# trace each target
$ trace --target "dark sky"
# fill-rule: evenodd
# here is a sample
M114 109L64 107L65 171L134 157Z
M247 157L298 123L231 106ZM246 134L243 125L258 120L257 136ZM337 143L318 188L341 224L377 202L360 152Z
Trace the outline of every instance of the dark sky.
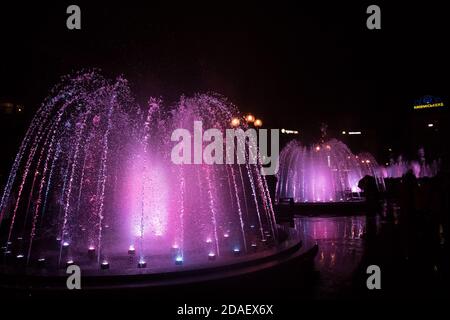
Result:
M60 76L82 68L99 67L108 77L123 74L128 78L139 101L144 103L152 95L161 95L170 101L176 100L179 95L212 90L226 95L244 111L253 112L262 117L267 126L297 129L318 138L320 122L327 122L332 130L368 128L379 130L380 139L388 139L414 99L429 94L447 99L448 75L448 46L447 17L444 9L427 1L412 1L397 5L380 3L382 14L382 30L367 30L366 25L366 7L373 2L359 3L340 1L331 5L321 2L313 7L275 1L268 4L260 2L241 3L221 2L206 2L193 6L169 2L162 6L146 0L140 4L128 1L115 4L110 3L70 2L58 1L52 4L24 4L6 5L3 0L0 5L0 97L11 98L26 105L30 116ZM82 12L82 31L70 31L65 28L66 7L72 3L80 5Z

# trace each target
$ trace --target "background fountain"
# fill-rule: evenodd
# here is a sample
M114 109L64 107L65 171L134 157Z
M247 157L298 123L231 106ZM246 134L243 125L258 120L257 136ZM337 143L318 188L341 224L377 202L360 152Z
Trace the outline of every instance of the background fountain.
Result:
M395 160L392 158L387 166L383 168L383 176L386 178L400 178L410 170L412 171L414 175L418 178L430 177L434 177L439 171L440 167L440 161L434 160L430 162L426 161L425 156L424 148L420 148L418 154L418 159L409 161L405 160L400 154Z
M125 79L121 78L111 81L92 71L64 78L39 109L28 130L15 160L0 202L0 239L2 247L1 271L6 272L22 272L18 265L28 272L64 274L66 266L73 263L81 266L84 272L95 274L131 274L146 272L155 273L213 264L227 264L244 257L250 257L273 250L277 244L274 214L265 178L259 174L259 165L174 165L169 157L174 143L169 140L174 128L186 128L192 131L193 120L202 120L204 127L223 129L230 126L230 120L239 114L237 108L222 97L214 94L183 97L174 106L164 106L161 100L152 98L144 113L134 101Z
M377 163L373 156L367 153L362 153L355 156L344 143L335 139L331 139L312 146L305 146L295 140L290 142L282 151L280 155L280 167L277 178L276 199L291 198L296 202L331 202L348 201L360 197L360 190L357 183L366 175L374 176L379 188L383 188L383 180Z

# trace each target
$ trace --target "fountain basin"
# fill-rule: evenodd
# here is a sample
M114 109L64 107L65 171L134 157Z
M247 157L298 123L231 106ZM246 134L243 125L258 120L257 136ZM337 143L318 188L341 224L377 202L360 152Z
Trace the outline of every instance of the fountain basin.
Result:
M311 258L318 249L309 238L301 237L296 230L289 228L283 228L280 232L280 236L285 239L271 249L263 250L259 252L239 255L231 259L219 257L207 263L193 263L181 266L175 264L170 268L148 264L146 268L135 270L119 269L119 265L113 266L106 270L82 270L82 290L107 290L123 288L156 288L168 286L215 281L224 281L224 279L246 276L278 267L293 260ZM9 290L25 290L31 292L67 291L66 282L68 276L63 269L56 273L49 273L46 269L24 271L13 267L3 266L0 269L0 287L2 291Z

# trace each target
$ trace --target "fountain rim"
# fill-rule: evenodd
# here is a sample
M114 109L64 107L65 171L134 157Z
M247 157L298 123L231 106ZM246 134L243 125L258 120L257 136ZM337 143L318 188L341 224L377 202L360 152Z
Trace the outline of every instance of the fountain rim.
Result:
M110 289L124 289L160 287L212 281L242 276L248 274L262 271L273 268L297 258L313 255L317 252L317 245L311 239L299 234L294 228L287 228L289 236L276 247L275 252L270 251L257 257L252 256L244 256L231 263L222 263L211 266L196 267L194 266L175 271L168 272L150 273L144 270L139 273L127 274L100 274L82 276L82 289L92 291ZM69 275L65 274L47 276L41 275L0 273L0 290L30 290L35 292L44 291L67 291L66 280Z

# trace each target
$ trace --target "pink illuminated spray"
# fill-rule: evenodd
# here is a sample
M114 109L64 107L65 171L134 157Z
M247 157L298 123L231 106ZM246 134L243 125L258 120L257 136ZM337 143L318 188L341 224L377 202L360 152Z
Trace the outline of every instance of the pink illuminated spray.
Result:
M280 169L277 176L276 199L291 198L296 202L333 202L348 201L360 197L359 181L366 175L374 177L380 189L384 188L384 182L380 168L372 155L365 153L355 156L343 142L334 139L309 147L295 141L290 142L282 151L280 155Z
M82 269L95 268L104 272L111 270L127 272L141 268L182 268L191 264L214 263L226 263L235 257L254 254L252 244L260 242L267 243L269 238L276 239L276 225L265 178L261 176L261 163L213 165L204 163L190 165L172 163L171 155L174 144L170 137L176 129L192 130L195 121L201 121L205 128L214 128L225 134L233 118L244 119L236 107L218 94L198 94L191 97L182 97L174 105L164 105L162 100L151 98L146 108L138 107L124 78L109 80L94 72L84 72L63 78L37 112L22 143L3 191L0 206L2 230L7 230L0 235L1 244L8 250L18 241L30 268L44 256L55 264L47 263L45 267L56 272L68 262L82 264L89 261ZM246 121L241 121L234 126L246 129ZM96 258L85 260L83 255ZM257 246L263 250L271 246Z

